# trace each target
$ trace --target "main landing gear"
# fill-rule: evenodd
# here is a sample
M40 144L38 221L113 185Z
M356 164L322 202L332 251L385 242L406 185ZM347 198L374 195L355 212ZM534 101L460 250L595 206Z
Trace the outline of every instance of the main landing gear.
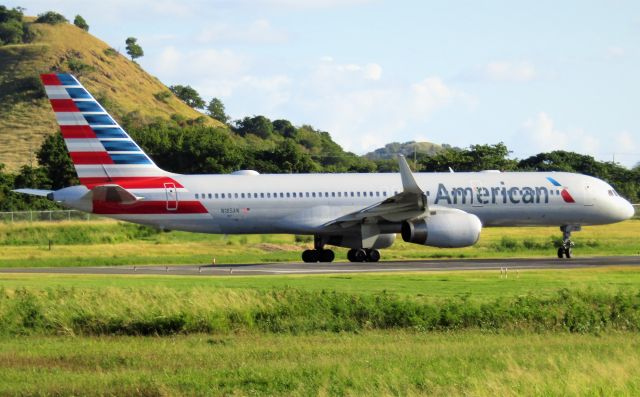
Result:
M572 257L573 253L573 248L575 244L570 239L572 231L580 231L581 227L578 225L564 225L559 228L563 234L563 238L562 245L558 248L557 255L559 259L565 257L568 259Z
M335 258L335 254L332 250L328 249L324 249L324 243L319 236L314 236L314 249L310 250L305 250L302 254L302 259L305 263L328 262L332 262Z
M331 262L335 259L335 255L334 251L324 248L325 242L321 237L316 235L314 238L314 249L306 250L302 252L302 260L306 263ZM347 254L347 257L350 262L378 262L381 256L379 251L375 249L350 249Z
M380 259L380 254L378 250L372 249L350 249L347 254L347 257L350 262L378 262Z

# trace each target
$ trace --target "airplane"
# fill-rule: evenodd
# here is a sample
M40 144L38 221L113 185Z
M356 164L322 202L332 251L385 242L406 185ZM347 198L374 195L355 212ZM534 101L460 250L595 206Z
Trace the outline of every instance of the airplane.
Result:
M571 234L585 225L599 225L623 221L634 216L634 208L607 183L591 176L562 172L503 172L492 170L477 172L413 173L403 156L399 156L399 173L377 173L261 174L252 170L240 170L226 175L181 175L160 169L72 74L59 73L40 75L81 184L54 191L31 189L16 189L20 193L44 196L66 207L121 220L163 229L218 234L253 234L270 233L309 235L314 236L314 248L302 252L303 262L333 262L336 254L325 246L349 247L347 258L353 262L376 262L380 260L380 249L391 247L398 233L406 242L435 247L466 247L477 243L483 227L506 226L559 226L563 237L556 256L569 258L573 256Z

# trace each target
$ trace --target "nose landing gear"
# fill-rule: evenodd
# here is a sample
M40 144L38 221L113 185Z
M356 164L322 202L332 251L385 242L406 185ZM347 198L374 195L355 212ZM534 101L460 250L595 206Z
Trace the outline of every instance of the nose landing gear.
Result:
M571 238L571 232L576 231L581 231L581 225L564 225L559 228L563 233L563 238L562 245L558 248L557 255L559 259L565 257L568 259L572 257L573 253L573 248L575 244L571 241L570 236Z

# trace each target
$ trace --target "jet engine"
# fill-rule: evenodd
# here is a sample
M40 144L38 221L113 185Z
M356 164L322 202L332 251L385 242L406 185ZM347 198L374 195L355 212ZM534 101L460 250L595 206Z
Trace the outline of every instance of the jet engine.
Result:
M482 227L481 222L477 216L460 210L452 209L448 209L445 211L437 211L427 218L402 222L401 234L404 241L407 242L429 246L444 248L456 248L470 246L474 244L478 241Z

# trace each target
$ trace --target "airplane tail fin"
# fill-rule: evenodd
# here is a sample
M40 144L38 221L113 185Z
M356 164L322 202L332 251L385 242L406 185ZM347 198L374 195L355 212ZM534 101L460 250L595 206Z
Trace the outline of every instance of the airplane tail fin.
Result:
M124 187L161 187L168 173L159 168L72 74L59 74L42 74L41 78L55 114L68 150L81 183L90 189L99 185L116 183Z

